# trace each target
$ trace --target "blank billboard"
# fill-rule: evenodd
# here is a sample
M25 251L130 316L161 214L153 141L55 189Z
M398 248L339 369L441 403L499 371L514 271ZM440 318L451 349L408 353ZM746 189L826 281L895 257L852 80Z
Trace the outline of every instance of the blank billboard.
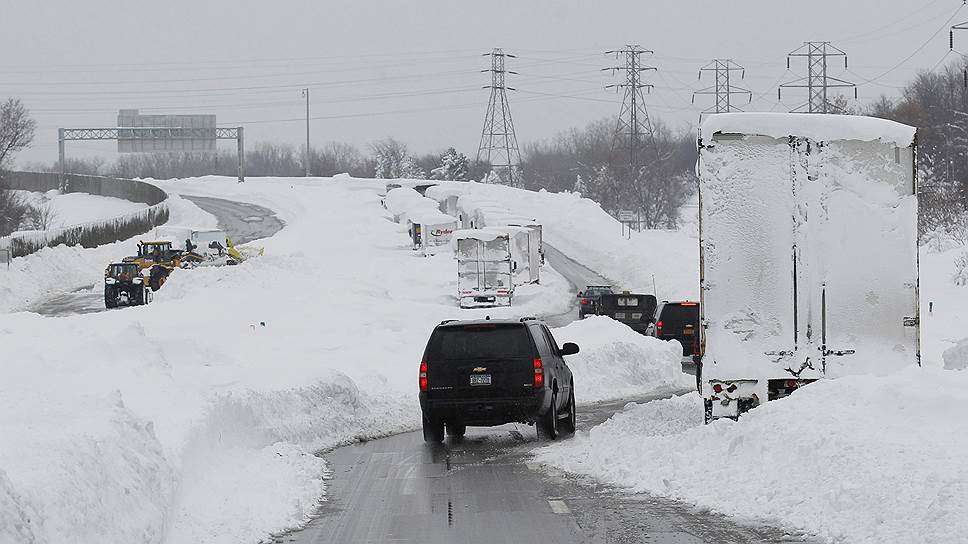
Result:
M118 153L175 152L214 152L216 148L216 116L212 114L184 115L141 115L137 109L126 109L118 111L118 129L135 128L142 129L129 131L119 130L118 145ZM146 128L157 128L160 130L142 130Z

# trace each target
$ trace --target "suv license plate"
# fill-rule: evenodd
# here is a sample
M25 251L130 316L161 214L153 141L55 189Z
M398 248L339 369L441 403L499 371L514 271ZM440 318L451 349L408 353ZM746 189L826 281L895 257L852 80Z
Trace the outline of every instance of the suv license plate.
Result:
M473 386L487 385L491 385L491 374L475 374L470 376L470 385Z

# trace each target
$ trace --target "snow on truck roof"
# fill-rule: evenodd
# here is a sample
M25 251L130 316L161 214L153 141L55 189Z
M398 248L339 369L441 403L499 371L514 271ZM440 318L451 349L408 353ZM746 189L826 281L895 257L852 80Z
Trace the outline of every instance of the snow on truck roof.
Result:
M505 226L500 227L487 227L480 229L465 229L455 231L453 235L455 239L474 239L486 241L490 241L503 236L513 236L519 233L528 233L529 229L521 227Z
M893 144L899 147L908 147L913 144L916 128L889 120L863 116L828 114L751 113L734 113L714 114L707 117L700 126L700 137L710 137L717 133L752 134L781 138L797 136L823 141L843 140L880 141Z
M407 219L413 223L423 225L439 225L451 223L457 224L457 220L451 216L443 213L435 208L421 208L413 210L407 212Z

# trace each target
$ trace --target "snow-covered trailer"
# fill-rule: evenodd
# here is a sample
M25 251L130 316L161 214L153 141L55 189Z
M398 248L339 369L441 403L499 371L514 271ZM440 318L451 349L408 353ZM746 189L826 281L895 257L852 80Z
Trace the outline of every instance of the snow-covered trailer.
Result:
M420 195L415 189L405 187L401 187L390 190L384 200L385 207L392 215L394 221L403 224L407 222L408 214L425 210L437 210L437 202Z
M450 251L453 234L457 229L457 223L456 219L435 209L421 209L408 214L408 227L414 250L422 251L425 256Z
M464 308L498 306L510 306L514 294L513 263L510 233L491 229L482 230L458 230L453 235L456 243L458 270L458 295L460 307Z
M441 183L427 189L425 196L438 202L440 211L458 219L460 212L458 205L458 201L461 195L468 191L469 183L465 182L441 182Z
M494 201L475 194L465 193L459 197L457 203L458 213L457 217L462 229L479 229L487 227L486 218L487 214L498 215L509 215L510 211L506 206Z
M534 236L534 231L522 227L504 226L498 227L488 227L482 230L494 231L508 234L511 248L513 279L514 285L523 285L531 283L540 283L540 255L538 254L536 240Z
M884 373L920 363L919 340L916 153L915 128L882 119L841 115L731 113L711 116L700 126L698 172L700 180L700 267L702 327L701 384L707 418L736 417L763 402L788 395L798 387L824 377Z
M495 226L509 226L522 227L531 231L532 239L532 245L536 250L538 254L539 264L543 265L545 261L545 257L543 245L543 225L535 219L523 216L495 216L486 218L488 227Z

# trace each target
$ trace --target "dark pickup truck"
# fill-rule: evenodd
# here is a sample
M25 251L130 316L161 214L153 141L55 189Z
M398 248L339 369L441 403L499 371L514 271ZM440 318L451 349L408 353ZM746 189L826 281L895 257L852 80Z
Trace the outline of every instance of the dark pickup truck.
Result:
M444 321L434 329L427 344L419 370L419 397L423 418L423 433L425 441L435 443L443 440L445 427L448 435L458 438L463 436L467 426L495 426L513 422L534 423L550 438L556 438L561 433L572 433L575 429L575 399L572 373L563 357L578 353L579 347L571 342L559 347L545 323L532 317L518 320L502 319L489 320Z

